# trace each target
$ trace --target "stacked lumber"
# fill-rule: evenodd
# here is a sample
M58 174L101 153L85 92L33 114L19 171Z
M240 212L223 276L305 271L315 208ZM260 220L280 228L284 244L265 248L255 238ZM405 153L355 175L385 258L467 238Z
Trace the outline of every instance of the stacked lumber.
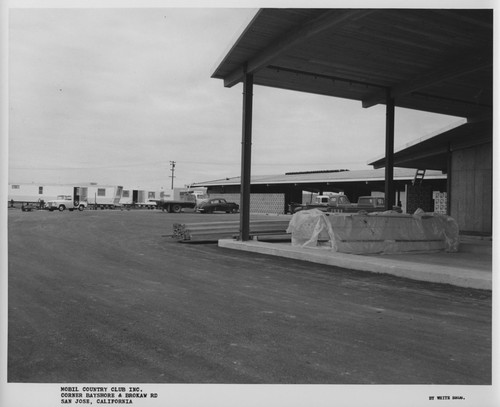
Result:
M221 222L182 223L174 223L173 228L173 233L172 237L182 242L205 241L216 241L225 238L232 238L239 235L240 221L219 221ZM250 234L252 238L258 238L259 236L276 237L276 236L283 237L288 236L286 231L290 220L287 219L283 220L250 220Z

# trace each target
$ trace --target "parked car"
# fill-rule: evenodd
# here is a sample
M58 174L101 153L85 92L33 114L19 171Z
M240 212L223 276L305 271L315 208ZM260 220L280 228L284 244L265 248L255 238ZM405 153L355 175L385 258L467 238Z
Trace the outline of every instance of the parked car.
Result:
M200 203L197 209L199 212L208 213L212 213L218 211L229 213L234 213L238 212L239 208L238 204L232 202L228 202L224 199L220 198L214 198L206 200Z

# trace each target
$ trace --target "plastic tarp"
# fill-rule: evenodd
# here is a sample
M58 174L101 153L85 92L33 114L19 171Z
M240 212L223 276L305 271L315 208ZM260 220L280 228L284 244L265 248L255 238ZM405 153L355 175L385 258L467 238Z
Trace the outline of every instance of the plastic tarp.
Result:
M298 212L293 215L286 232L291 234L292 246L313 247L325 247L335 249L335 236L327 214L318 209L313 209L309 210L303 210Z
M348 214L340 213L325 213L315 209L294 213L287 230L291 235L292 246L326 248L337 252L359 254L384 253L426 252L441 251L454 252L458 251L459 241L459 231L457 222L449 216L435 213L429 213L419 210L414 214L401 214L390 211L385 212Z

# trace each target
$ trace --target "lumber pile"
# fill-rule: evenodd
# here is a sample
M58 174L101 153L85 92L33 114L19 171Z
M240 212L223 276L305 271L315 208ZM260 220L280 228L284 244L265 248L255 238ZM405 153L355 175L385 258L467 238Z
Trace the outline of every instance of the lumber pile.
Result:
M182 242L216 241L225 238L232 238L239 235L240 221L219 221L221 222L182 223L174 223L173 228L173 233L172 237ZM291 238L286 232L289 222L288 218L284 220L250 220L250 234L252 238L266 237L275 238Z

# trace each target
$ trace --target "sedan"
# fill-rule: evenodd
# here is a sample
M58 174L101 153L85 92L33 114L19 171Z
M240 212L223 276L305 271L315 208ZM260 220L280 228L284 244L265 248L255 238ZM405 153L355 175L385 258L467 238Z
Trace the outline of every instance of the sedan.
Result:
M204 213L212 213L216 211L220 211L228 213L234 213L238 212L239 208L238 204L232 202L228 202L224 199L218 198L209 199L204 201L200 203L197 210Z

